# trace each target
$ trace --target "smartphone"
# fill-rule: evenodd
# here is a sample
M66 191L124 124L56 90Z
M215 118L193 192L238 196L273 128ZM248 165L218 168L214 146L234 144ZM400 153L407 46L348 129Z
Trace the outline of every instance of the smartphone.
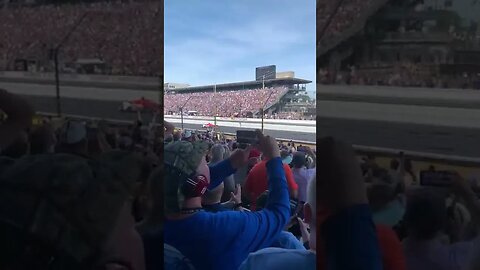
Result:
M251 130L237 130L236 134L237 140L238 143L245 144L252 144L250 145L256 144L258 140L256 132Z
M443 187L448 187L452 186L454 180L455 174L454 172L450 171L421 171L420 174L420 185L424 186Z

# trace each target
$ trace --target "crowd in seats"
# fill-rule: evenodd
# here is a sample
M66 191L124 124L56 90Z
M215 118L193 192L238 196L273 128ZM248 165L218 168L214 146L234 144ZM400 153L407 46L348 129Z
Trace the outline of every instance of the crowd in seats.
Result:
M68 68L72 68L79 59L97 59L104 62L106 67L96 71L97 73L119 75L158 76L162 67L160 62L162 37L162 20L159 1L102 1L91 3L52 5L43 5L31 7L17 6L0 9L0 71L15 70L15 60L22 60L35 61L37 65L37 71L45 71L52 72L54 68L51 50L55 48L85 14L85 18L72 33L60 49L59 58L63 72L67 72ZM82 72L80 69L74 72Z
M179 269L286 269L384 269L388 270L447 269L478 269L480 208L478 197L470 183L453 173L448 186L434 188L423 184L413 163L401 153L384 169L372 155L361 159L350 145L329 137L318 140L316 149L290 142L281 143L257 130L255 144L243 144L211 131L204 133L176 129L171 123L164 122L162 128L142 122L141 117L131 126L118 126L103 121L87 122L70 119L59 120L46 118L38 125L32 126L33 108L21 98L1 89L0 94L0 108L7 116L0 125L0 268L17 270L36 269ZM435 167L429 166L427 173L438 172Z
M439 171L432 165L422 170L415 170L410 160L401 153L398 157L391 160L389 168L383 168L377 164L375 157L371 156L362 159L362 171L368 186L367 192L377 230L379 226L391 228L395 233L395 237L401 241L401 251L395 246L396 253L402 252L403 259L396 256L397 265L404 265L404 269L475 269L479 267L475 255L480 247L479 228L480 208L478 197L478 184L464 179L456 172L449 171L449 182L439 182L435 185L427 179L426 174L435 175L444 175L445 171Z
M309 119L304 116L303 113L299 112L291 112L293 111L288 112L284 111L285 112L279 112L272 114L266 114L265 117L267 119L279 119L298 120L311 120L314 119L310 117Z
M326 69L319 70L319 82L323 84L338 84L361 85L417 87L440 88L476 89L480 89L480 73L464 72L460 74L451 73L449 74L439 74L429 69L424 69L421 65L409 63L400 63L393 65L378 63L374 63L370 68L357 68L351 67L346 70L335 72L331 72Z
M258 113L261 108L266 108L278 102L279 100L288 90L287 88L279 87L274 88L254 89L231 91L204 92L165 94L164 99L164 112L167 114L172 112L178 114L183 105L183 112L194 111L203 116L214 116L215 114L220 117L246 116Z
M370 0L364 1L360 0L344 0L338 9L336 8L340 1L317 1L317 28L319 32L328 22L331 15L334 14L323 35L320 40L319 46L323 46L334 40L342 39L344 34L361 19L372 5L376 0Z

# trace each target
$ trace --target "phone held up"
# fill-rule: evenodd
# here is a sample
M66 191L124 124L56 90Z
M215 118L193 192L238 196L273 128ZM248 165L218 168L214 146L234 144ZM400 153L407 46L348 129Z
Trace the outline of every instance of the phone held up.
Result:
M253 145L257 143L258 141L257 134L255 131L251 130L237 130L236 135L238 144L239 143L244 144L248 144Z

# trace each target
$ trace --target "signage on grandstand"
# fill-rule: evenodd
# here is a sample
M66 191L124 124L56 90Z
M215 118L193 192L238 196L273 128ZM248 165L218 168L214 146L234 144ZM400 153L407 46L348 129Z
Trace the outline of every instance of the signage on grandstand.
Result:
M272 65L268 66L258 67L256 69L256 81L258 81L274 79L276 78L276 65Z

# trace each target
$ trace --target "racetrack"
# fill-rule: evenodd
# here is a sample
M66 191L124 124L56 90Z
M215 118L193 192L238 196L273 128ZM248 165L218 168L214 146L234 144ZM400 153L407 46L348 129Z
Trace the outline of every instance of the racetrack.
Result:
M361 92L364 97L363 101L333 100L318 100L317 105L317 137L331 135L358 145L381 147L431 153L472 157L480 157L480 108L475 108L471 106L450 106L444 107L432 105L414 105L417 97L408 97L412 102L408 104L398 104L394 98L390 98L389 104L382 102L367 102L366 94ZM153 98L158 97L158 93L153 91L102 89L79 87L70 87L68 91L62 92L62 107L63 113L68 114L124 120L134 120L137 116L132 113L124 113L117 111L124 98L134 99L144 95ZM49 89L43 89L42 95L30 95L26 97L33 103L38 112L55 112L54 86L50 85ZM302 133L292 130L279 131L269 130L268 133L280 138L310 141L316 140L314 134ZM13 92L20 91L19 95L36 92L39 86L23 85L12 85L5 87L0 82L0 88L3 87ZM477 102L477 94L470 91L464 93L469 97L457 97L455 101L457 105L463 100L467 103ZM234 133L237 129L233 127L221 127L221 131ZM188 128L200 128L200 124L184 124ZM427 90L423 90L422 98L428 97ZM442 97L444 103L448 99L445 91ZM375 93L364 91L369 95L376 95ZM433 97L435 91L430 88ZM389 98L382 94L384 98Z

